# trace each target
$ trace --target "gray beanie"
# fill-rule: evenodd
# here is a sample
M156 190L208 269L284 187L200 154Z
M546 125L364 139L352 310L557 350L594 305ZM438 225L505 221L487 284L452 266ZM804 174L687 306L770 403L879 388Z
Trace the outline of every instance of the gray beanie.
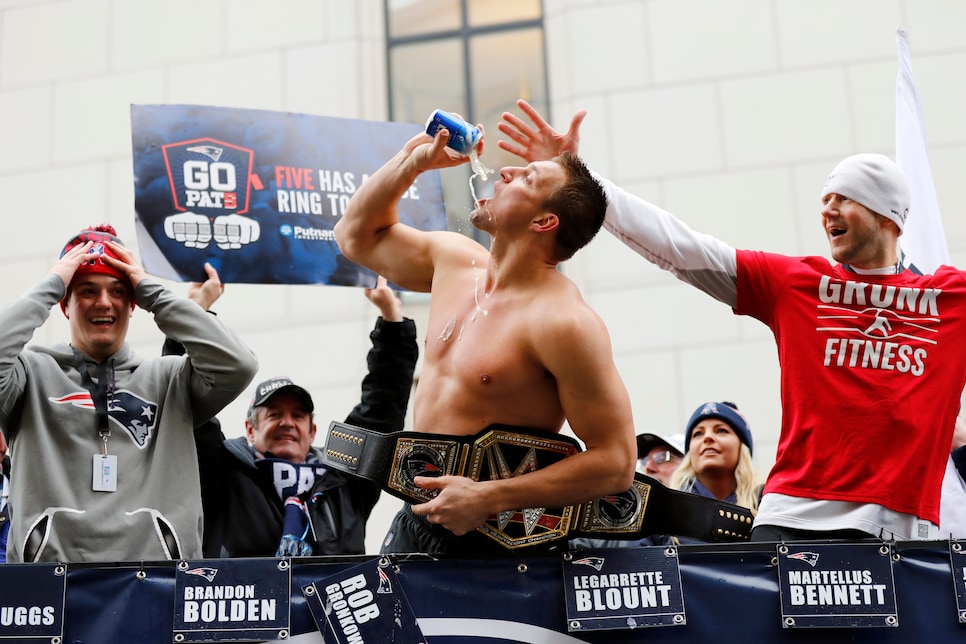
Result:
M897 226L901 236L910 205L910 192L904 173L892 160L882 154L864 153L850 156L842 160L830 173L823 188L821 199L831 193L838 194L857 202L876 213L894 222Z

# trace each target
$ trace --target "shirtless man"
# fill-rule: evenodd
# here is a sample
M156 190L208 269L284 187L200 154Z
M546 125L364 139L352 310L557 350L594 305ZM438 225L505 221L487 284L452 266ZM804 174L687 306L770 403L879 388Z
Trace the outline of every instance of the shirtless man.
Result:
M473 531L491 516L512 509L568 506L629 489L633 481L636 447L629 397L613 361L609 335L601 319L582 298L576 286L556 268L593 237L601 227L607 203L600 186L576 157L570 156L500 170L492 199L483 201L470 215L471 224L492 236L491 250L456 232L422 232L399 222L398 203L422 172L461 165L469 160L446 147L450 132L442 128L434 138L419 133L358 189L334 233L344 255L408 289L432 293L423 368L413 404L416 431L454 435L473 435L495 423L559 432L566 420L587 449L541 469L512 478L477 482L460 476L416 477L416 485L439 493L432 501L403 508L391 526L382 552L477 552L490 541Z

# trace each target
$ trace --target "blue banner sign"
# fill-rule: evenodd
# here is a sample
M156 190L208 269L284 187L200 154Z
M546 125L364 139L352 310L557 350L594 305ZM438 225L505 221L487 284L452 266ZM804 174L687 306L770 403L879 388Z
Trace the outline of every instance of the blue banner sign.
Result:
M254 559L216 559L179 562L175 582L174 634L176 642L243 641L263 639L285 639L290 634L290 601L291 569L289 559L258 558Z
M950 540L949 546L951 570L956 594L956 602L958 618L959 623L966 623L966 542L958 540Z
M563 567L568 631L623 629L686 624L677 548L672 547L652 547L581 550L565 554Z
M830 627L898 627L898 620L891 546L882 543L828 544L796 543L777 545L777 556L783 628Z
M338 644L357 644L363 642L426 642L390 559L380 558L350 568L303 587L302 591L320 631L328 637L333 634Z
M568 632L567 598L561 554L513 552L501 557L437 558L415 554L393 556L393 568L384 571L393 589L401 582L407 602L400 604L400 622L412 626L413 614L424 639L417 634L394 640L432 644L613 644L751 644L802 644L816 640L824 644L893 644L962 642L966 631L954 616L957 606L951 574L963 578L963 564L951 573L949 542L943 541L901 541L890 544L893 564L899 620L895 628L831 628L815 630L787 628L782 625L776 544L763 542L687 545L677 547L682 587L686 596L687 623L680 627ZM61 643L68 644L171 644L180 641L174 631L174 605L185 601L179 561L75 563L67 567ZM325 617L314 616L303 591L309 585L324 591L330 576L336 584L357 574L339 574L375 558L365 555L291 558L290 627L286 634L257 638L278 644L336 644ZM28 600L52 576L39 573L50 564L28 564L38 571L39 579L19 575L15 564L0 565L0 586L5 606L25 607L7 614L29 619L31 606L36 620L48 605L60 612L52 597L59 591ZM790 554L814 552L820 556L815 571L822 567L823 552L805 544L801 550L786 550ZM238 566L262 566L259 559L238 559ZM195 567L218 567L222 561L191 564ZM366 586L376 593L372 573L367 572ZM804 564L798 570L812 569L804 561L808 556L786 562ZM38 639L0 639L0 643L26 641L37 644ZM864 563L850 560L839 571ZM53 634L41 640L50 644L59 638ZM352 606L344 592L342 609ZM368 606L365 594L354 601ZM365 642L389 642L384 638ZM320 633L319 618L326 628Z
M358 186L422 129L419 125L349 119L267 111L188 105L131 105L137 241L142 264L150 274L176 281L203 281L205 261L216 267L223 282L374 286L376 275L341 256L332 231ZM446 217L439 171L423 173L399 202L400 221L423 230L445 230Z
M8 643L61 641L63 636L65 593L67 566L63 564L5 564L0 567L0 642Z

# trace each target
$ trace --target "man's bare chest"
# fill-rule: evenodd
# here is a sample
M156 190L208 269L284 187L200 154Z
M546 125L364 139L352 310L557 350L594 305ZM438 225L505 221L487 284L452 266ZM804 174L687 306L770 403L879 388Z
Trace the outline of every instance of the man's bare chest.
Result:
M488 375L491 379L501 375L505 381L508 373L517 372L522 376L532 374L535 361L531 344L531 330L529 326L529 310L519 298L497 295L487 298L467 297L448 301L434 311L427 329L424 363L452 376L471 377Z

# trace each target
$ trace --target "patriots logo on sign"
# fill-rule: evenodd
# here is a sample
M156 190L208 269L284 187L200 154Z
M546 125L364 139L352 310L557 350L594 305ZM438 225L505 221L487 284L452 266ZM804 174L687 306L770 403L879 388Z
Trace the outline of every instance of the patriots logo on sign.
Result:
M204 578L209 582L213 581L218 571L217 569L208 567L199 567L184 571L186 572L184 574L200 576Z
M250 207L250 178L252 174L254 154L253 150L213 139L196 139L161 146L175 209L182 212L190 212L211 217L222 215L246 213Z
M601 570L605 561L604 557L589 556L579 559L573 561L574 564L585 565L592 567L599 572Z
M114 393L111 399L108 414L113 425L122 428L131 438L140 449L145 448L157 423L158 404L149 402L126 390L121 390ZM49 398L50 402L58 404L68 404L87 409L95 409L93 401L89 392L84 392L69 395L58 398Z
M391 581L387 573L382 568L378 568L377 570L379 577L379 583L377 591L377 594L393 594L393 590Z
M803 561L813 567L817 564L820 555L818 553L806 551L786 555L788 559L793 559Z

